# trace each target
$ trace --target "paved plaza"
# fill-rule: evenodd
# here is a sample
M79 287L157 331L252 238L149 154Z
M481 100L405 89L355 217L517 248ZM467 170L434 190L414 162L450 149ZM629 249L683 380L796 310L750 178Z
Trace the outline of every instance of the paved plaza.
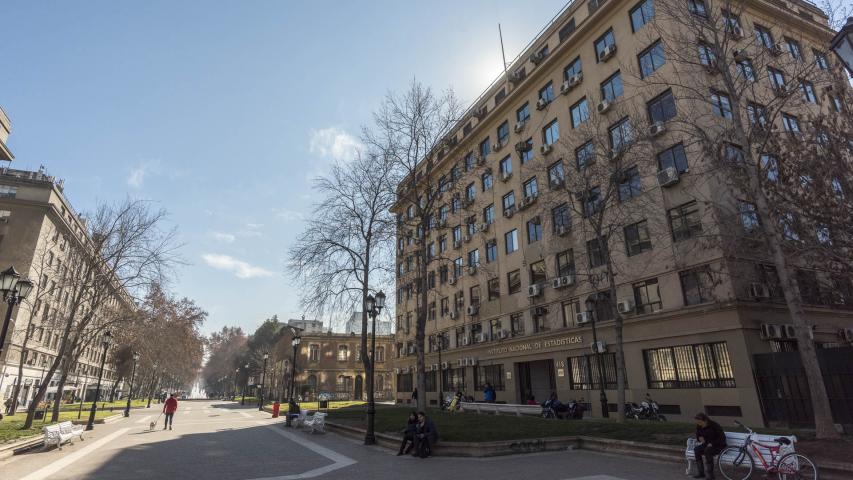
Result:
M100 425L86 435L85 441L64 446L62 450L35 451L0 462L1 478L18 480L75 479L109 479L196 478L232 480L280 480L310 478L392 479L405 478L517 479L522 478L541 480L573 479L578 480L683 479L683 469L675 464L633 459L582 451L571 451L488 458L441 458L418 459L408 456L398 457L389 449L362 446L358 441L331 433L313 435L285 428L281 419L271 419L269 414L228 402L181 402L173 431L162 431L162 421L155 430L149 432L148 423L157 417L158 410L135 409L130 418L106 425Z

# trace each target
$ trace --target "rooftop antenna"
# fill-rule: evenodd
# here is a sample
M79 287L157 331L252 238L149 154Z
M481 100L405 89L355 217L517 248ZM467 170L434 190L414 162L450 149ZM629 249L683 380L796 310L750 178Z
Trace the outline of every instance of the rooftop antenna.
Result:
M508 78L507 65L505 54L503 41L502 36L502 32L500 23L498 23L499 34L501 49L503 64L503 68L505 76L505 82L509 83L508 82Z

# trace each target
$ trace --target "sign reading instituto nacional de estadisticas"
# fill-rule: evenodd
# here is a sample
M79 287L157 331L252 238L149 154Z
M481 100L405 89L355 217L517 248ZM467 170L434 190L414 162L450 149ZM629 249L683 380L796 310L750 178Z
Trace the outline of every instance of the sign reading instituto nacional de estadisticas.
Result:
M487 349L487 355L498 355L508 353L534 351L556 347L580 344L583 344L583 337L579 335L566 337L521 343L507 346L500 346Z

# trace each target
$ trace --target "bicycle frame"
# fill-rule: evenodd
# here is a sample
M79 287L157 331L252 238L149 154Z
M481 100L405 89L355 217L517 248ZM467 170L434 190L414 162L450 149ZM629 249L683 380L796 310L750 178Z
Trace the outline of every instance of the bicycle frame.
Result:
M771 445L754 441L753 442L751 432L743 448L745 450L750 447L752 449L753 457L758 459L762 465L762 468L768 473L776 473L780 457L779 453L782 447L782 444ZM770 463L768 464L760 450L759 447L766 448L770 453Z

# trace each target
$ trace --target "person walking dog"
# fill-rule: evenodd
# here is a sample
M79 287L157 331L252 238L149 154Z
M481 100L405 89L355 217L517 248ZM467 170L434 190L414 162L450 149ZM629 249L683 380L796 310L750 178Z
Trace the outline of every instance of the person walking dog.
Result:
M164 426L164 430L168 427L169 430L172 430L173 417L178 407L178 402L174 393L165 401L163 411L165 414Z

